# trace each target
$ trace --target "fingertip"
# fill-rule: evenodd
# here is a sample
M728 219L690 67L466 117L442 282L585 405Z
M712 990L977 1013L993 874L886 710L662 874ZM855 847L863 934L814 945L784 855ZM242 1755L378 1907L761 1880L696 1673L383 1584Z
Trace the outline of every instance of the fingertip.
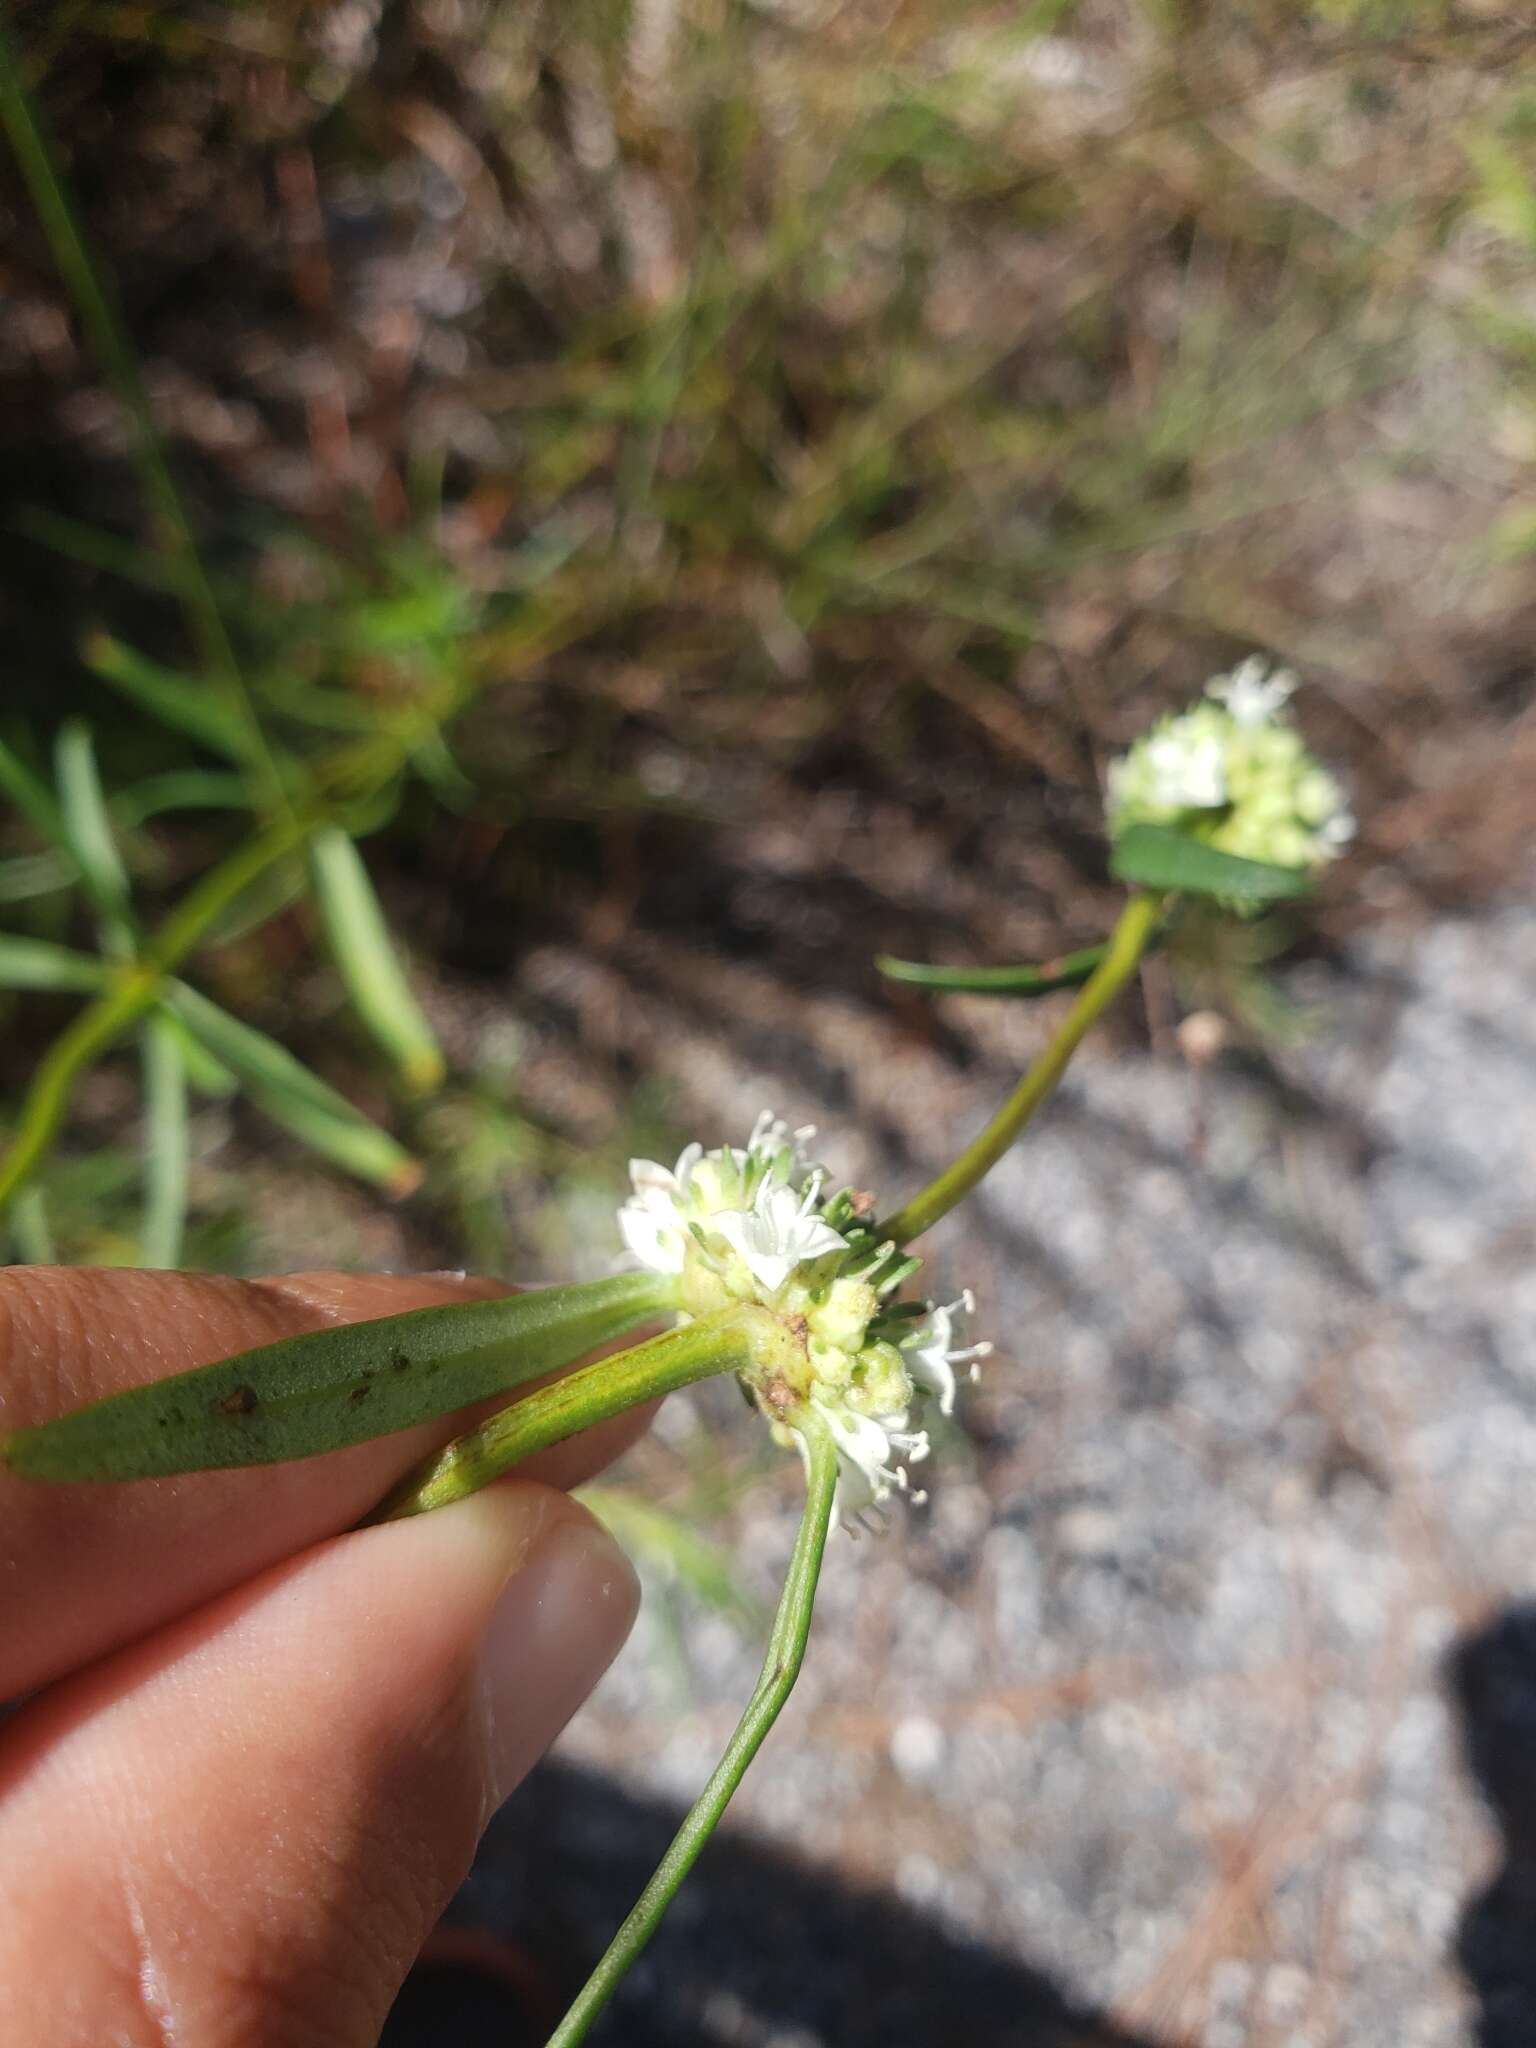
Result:
M508 1582L486 1627L481 1649L480 1670L492 1804L499 1805L521 1781L595 1687L627 1639L638 1611L641 1589L632 1565L609 1533L584 1509L560 1495L572 1512L551 1518L538 1544Z

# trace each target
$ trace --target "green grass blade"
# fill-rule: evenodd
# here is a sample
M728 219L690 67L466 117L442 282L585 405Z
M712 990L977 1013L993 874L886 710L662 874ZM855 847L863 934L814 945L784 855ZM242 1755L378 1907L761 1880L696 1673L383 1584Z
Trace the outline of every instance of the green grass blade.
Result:
M303 1337L287 1339L113 1396L0 1439L0 1462L22 1476L48 1481L127 1480L187 1471L260 1465L317 1455L416 1425L552 1372L668 1309L671 1283L646 1271L480 1302L433 1307L371 1321L332 1326Z
M244 811L250 806L246 785L239 776L219 770L174 770L148 777L115 793L109 802L112 814L120 829L134 830L155 816L178 810L215 810Z
M0 934L0 988L15 991L54 993L97 993L105 984L110 973L106 965L91 956L54 943L10 934Z
M62 850L54 849L44 853L19 856L0 862L0 902L19 902L57 893L73 886L77 879L77 870L73 861Z
M275 1040L220 1008L187 984L177 982L168 986L164 1000L206 1051L234 1074L260 1110L321 1156L396 1195L408 1194L420 1181L421 1165L382 1129Z
M7 795L49 845L73 852L62 812L52 792L4 742L0 740L0 791Z
M106 807L90 731L81 721L71 720L60 729L55 745L55 767L62 815L89 894L102 911L104 935L111 949L121 958L134 951L134 922L130 906L130 885Z
M351 836L337 827L317 832L309 852L316 898L335 963L359 1017L412 1092L428 1092L440 1084L444 1071L443 1056L401 965L365 865Z
M140 1247L140 1263L150 1268L171 1268L179 1263L185 1229L188 1177L187 1068L180 1036L171 1017L158 1013L148 1018L141 1036L144 1089L144 1178L145 1200Z
M183 733L237 765L248 765L251 753L249 728L209 686L166 669L105 632L91 633L82 646L82 658L91 672L162 724Z
M12 1201L53 1145L79 1078L159 1000L165 978L267 871L301 845L306 826L290 814L243 843L196 883L150 938L142 960L116 978L71 1023L47 1049L29 1083L11 1141L0 1159L0 1211Z
M4 742L0 740L0 792L6 793L50 846L66 855L99 915L107 921L119 921L125 913L124 897L107 881L105 885L88 849L78 844L73 825L53 793Z
M10 1219L12 1236L21 1263L32 1265L50 1265L56 1263L56 1249L49 1221L46 1198L40 1188L33 1187L25 1190L15 1201Z

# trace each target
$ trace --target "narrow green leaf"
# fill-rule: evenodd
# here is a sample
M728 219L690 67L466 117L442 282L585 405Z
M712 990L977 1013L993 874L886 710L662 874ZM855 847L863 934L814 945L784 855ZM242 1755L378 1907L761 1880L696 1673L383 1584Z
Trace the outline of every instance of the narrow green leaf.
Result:
M68 831L61 811L51 791L4 742L0 740L0 792L7 794L42 837L54 847L71 851Z
M939 992L960 992L1025 997L1039 996L1086 981L1102 960L1105 948L1101 945L1065 955L1040 965L970 968L937 966L880 955L875 962L878 971L890 979Z
M186 1471L267 1464L316 1455L410 1427L549 1373L654 1317L670 1305L671 1282L643 1271L479 1302L445 1305L366 1322L339 1325L275 1343L90 1404L46 1423L0 1436L0 1461L21 1476L48 1481L128 1480Z
M105 940L120 958L133 951L133 929L128 878L107 812L90 731L81 721L71 720L60 729L55 745L55 765L62 814L71 845L91 897L102 910Z
M12 1235L22 1263L32 1265L50 1265L56 1263L56 1250L48 1216L46 1199L41 1189L34 1186L22 1190L12 1206L10 1218Z
M187 1070L181 1035L173 1018L160 1011L147 1018L141 1037L145 1108L143 1130L145 1199L140 1248L141 1264L151 1268L172 1268L179 1262L186 1219L188 1164Z
M162 1005L154 1013L178 1039L189 1086L198 1095L219 1100L226 1099L238 1091L239 1084L236 1075L196 1038L179 1015Z
M213 686L169 671L103 631L89 635L82 646L82 657L88 669L158 721L185 734L238 765L248 764L251 750L249 728L227 701L221 701Z
M110 801L113 816L120 828L132 830L164 812L178 810L248 810L250 793L241 777L225 771L188 769L151 776L114 794Z
M1154 890L1210 895L1236 902L1253 903L1296 897L1308 891L1312 877L1307 870L1273 866L1223 853L1179 831L1147 823L1130 826L1112 846L1110 871L1120 879Z
M330 1161L398 1195L409 1193L420 1181L421 1165L387 1133L273 1039L225 1011L185 983L168 983L164 1000L204 1048L234 1074L263 1113Z
M441 1051L400 964L378 899L356 845L346 832L332 828L317 833L310 847L311 870L318 903L333 957L359 1017L413 1092L428 1092L440 1084L445 1070Z
M109 887L101 891L89 853L77 843L71 824L51 791L6 744L0 741L0 793L7 794L51 847L67 857L103 919L120 919L123 913L123 899Z
M96 992L104 986L110 972L106 965L91 956L51 942L0 933L0 988L40 992Z
M0 862L0 902L25 901L71 888L77 877L75 863L59 849L37 854L19 856Z

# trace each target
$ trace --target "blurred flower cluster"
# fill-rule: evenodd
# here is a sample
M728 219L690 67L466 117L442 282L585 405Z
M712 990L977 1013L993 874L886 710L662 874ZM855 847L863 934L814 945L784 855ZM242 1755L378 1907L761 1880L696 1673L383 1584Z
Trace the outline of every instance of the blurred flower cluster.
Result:
M1203 699L1183 713L1165 717L1109 768L1108 823L1112 839L1138 823L1179 828L1224 853L1287 868L1311 870L1338 856L1354 834L1354 821L1338 781L1315 760L1289 719L1286 707L1296 683L1292 674L1253 657L1207 683Z

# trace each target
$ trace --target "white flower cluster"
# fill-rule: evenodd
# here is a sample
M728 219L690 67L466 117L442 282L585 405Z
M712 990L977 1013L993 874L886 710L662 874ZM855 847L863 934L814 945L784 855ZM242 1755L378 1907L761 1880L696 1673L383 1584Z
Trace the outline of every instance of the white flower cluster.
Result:
M1335 858L1351 840L1356 826L1338 782L1312 756L1285 712L1297 679L1253 656L1207 684L1203 700L1184 713L1164 718L1108 770L1108 823L1112 839L1137 822L1174 826L1227 853L1285 867L1313 868Z
M721 1147L708 1152L698 1142L685 1147L673 1169L642 1158L629 1161L633 1193L619 1211L619 1227L627 1247L640 1263L662 1273L684 1275L701 1232L720 1237L750 1278L750 1287L732 1289L737 1298L756 1298L760 1290L775 1294L798 1264L846 1248L846 1240L819 1217L819 1204L826 1171L807 1162L803 1146L815 1133L810 1125L793 1131L766 1111L758 1118L745 1148Z
M911 1493L908 1469L929 1453L928 1433L912 1424L919 1401L932 1397L945 1415L954 1408L956 1365L975 1365L992 1347L955 1344L956 1316L975 1307L971 1296L898 1319L884 1298L914 1262L895 1259L895 1247L861 1238L848 1197L825 1201L826 1170L809 1162L804 1149L814 1130L793 1130L765 1111L743 1148L688 1146L671 1169L646 1159L629 1162L633 1193L619 1210L619 1226L628 1250L640 1263L677 1279L679 1308L690 1317L749 1301L773 1310L797 1337L796 1367L751 1388L781 1441L805 1447L805 1431L816 1424L829 1432L840 1454L835 1519L860 1523L899 1490ZM844 1228L827 1219L832 1206Z

